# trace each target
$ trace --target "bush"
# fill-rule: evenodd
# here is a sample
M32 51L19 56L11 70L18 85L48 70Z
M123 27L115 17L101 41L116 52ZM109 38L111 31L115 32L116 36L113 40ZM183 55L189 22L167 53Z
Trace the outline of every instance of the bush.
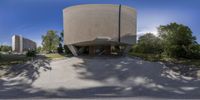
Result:
M36 51L34 50L29 50L28 52L27 50L26 56L29 57L35 57L36 55Z
M130 55L137 57L139 57L145 60L154 61L158 61L162 59L162 56L159 54L149 54L139 53L131 52Z
M192 59L200 59L200 45L190 45L188 49L188 53L187 53L186 57Z
M42 47L40 45L36 50L37 53L41 53L42 51Z
M8 52L12 50L12 47L11 46L3 45L2 44L1 49L0 51L4 52Z
M187 52L184 46L178 45L171 45L166 48L165 49L165 54L166 54L170 57L177 58L184 57L185 59Z

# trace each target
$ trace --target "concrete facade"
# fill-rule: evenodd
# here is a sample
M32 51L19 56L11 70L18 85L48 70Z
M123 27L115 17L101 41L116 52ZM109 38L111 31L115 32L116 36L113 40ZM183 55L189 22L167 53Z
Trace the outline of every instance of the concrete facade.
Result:
M112 46L113 45L122 45L120 44L127 45L131 45L136 43L136 28L137 24L136 20L136 11L132 8L125 6L118 5L104 4L89 4L85 5L79 5L66 8L63 10L64 26L64 45L85 46L108 45Z
M32 50L36 50L36 46L37 48L36 43L36 42L33 41L29 39L25 38L24 38L21 36L17 35L13 35L12 38L12 51L16 52L21 53L25 51Z

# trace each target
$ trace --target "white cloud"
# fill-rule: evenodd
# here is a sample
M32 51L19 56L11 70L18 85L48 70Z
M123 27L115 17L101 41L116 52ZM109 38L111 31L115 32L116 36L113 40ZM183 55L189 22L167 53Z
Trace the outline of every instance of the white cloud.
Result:
M42 46L41 42L42 44L42 40L38 39L39 40L32 40L36 42L37 46L37 47Z
M157 36L158 36L157 27L138 27L137 36L137 41L139 37L147 33L152 33Z
M154 27L146 27L140 28L140 26L137 32L137 35L140 36L146 33L153 33L154 35L158 35L157 28L157 27L152 28Z

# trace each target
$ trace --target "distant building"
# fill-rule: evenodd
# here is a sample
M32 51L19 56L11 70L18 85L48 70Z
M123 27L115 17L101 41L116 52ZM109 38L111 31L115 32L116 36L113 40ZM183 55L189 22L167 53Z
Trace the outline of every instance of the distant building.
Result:
M32 50L36 50L36 42L33 41L29 39L24 38L21 36L17 35L13 35L12 38L12 51L16 52L21 53L25 51Z
M88 4L84 5L79 5L65 8L63 11L64 25L64 44L68 46L69 49L75 56L81 53L81 48L85 48L90 52L87 54L94 55L103 53L107 54L110 54L113 47L120 48L124 47L125 48L129 47L130 49L130 46L136 43L136 37L137 21L136 10L130 7L121 5L103 4Z

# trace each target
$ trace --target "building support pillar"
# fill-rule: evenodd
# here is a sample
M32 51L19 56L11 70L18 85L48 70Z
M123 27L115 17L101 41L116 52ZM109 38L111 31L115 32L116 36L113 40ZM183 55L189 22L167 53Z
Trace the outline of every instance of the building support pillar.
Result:
M72 45L67 45L67 46L71 52L74 56L78 56L77 50L76 47L75 47Z

